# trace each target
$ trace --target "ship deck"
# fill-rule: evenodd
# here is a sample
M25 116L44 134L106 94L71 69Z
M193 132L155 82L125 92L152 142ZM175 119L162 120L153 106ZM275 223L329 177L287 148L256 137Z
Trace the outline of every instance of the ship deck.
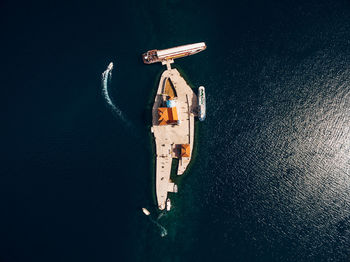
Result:
M180 157L179 152L179 146L182 144L190 144L191 155L192 155L194 136L194 118L197 111L197 96L192 90L176 69L170 69L170 62L167 66L167 70L163 72L159 84L152 112L152 127L151 129L154 135L156 147L156 195L159 209L164 210L166 206L166 201L168 196L168 192L174 192L174 184L170 178L172 163L172 158L180 158L178 168L177 175L182 175L185 171L192 157ZM180 120L180 124L176 125L158 125L158 108L162 101L165 82L168 77L173 84L176 91L177 96L176 100L179 120Z

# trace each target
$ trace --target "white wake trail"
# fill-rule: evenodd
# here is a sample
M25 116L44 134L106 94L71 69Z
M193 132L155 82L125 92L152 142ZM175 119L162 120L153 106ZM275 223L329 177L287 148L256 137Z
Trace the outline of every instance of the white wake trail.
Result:
M150 211L145 208L142 208L142 212L147 216L148 216L148 217L152 223L153 223L160 229L160 233L161 237L165 237L168 233L165 227L164 227L157 221L159 218L159 216L157 220L155 220L153 219L151 214Z
M156 221L151 217L149 215L149 217L151 221L152 222L160 229L160 233L161 237L165 237L168 233L165 227L163 227L160 223Z
M108 66L106 70L102 73L102 92L108 104L111 108L114 114L127 124L129 125L129 123L124 116L122 112L113 102L109 95L108 90L108 86L111 81L112 77L113 63L111 62Z

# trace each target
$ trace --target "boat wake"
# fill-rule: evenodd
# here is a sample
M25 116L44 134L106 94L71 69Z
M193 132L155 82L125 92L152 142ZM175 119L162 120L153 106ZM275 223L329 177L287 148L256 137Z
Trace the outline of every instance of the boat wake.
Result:
M158 220L162 218L164 216L168 214L166 213L168 212L164 211L160 213L157 219Z
M120 119L128 125L130 125L130 124L125 117L123 113L113 102L109 95L108 89L108 85L110 84L112 77L113 63L111 62L108 66L106 70L102 73L102 92L106 101L111 108L113 113L116 117Z
M164 227L157 221L159 218L158 216L157 220L154 220L150 214L150 213L146 208L142 208L143 213L147 216L149 217L150 221L156 225L160 230L160 233L161 237L165 237L168 233L165 227Z
M149 217L151 221L152 222L160 229L160 233L161 237L165 237L168 233L165 227L164 227L158 222L153 219L149 216Z

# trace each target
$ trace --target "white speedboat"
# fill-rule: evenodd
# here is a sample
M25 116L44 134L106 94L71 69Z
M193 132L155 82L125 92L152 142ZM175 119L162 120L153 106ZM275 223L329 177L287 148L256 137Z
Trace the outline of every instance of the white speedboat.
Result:
M109 66L108 64L108 70L112 70L113 68L113 62L110 62Z

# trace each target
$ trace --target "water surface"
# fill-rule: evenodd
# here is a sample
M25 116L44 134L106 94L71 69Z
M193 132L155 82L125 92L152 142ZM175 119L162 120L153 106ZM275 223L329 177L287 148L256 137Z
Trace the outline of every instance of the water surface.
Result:
M210 1L131 1L127 3L59 3L53 6L46 3L2 3L2 19L6 68L2 70L3 148L0 182L0 261L270 261L348 261L350 254L350 110L349 76L350 56L350 4L346 1L251 1L211 2ZM168 231L167 237L161 237L159 228L141 213L141 207L147 207L157 217L154 193L154 166L152 138L149 131L151 106L160 75L165 68L160 65L143 65L140 54L145 51L201 41L207 42L207 50L197 55L176 60L175 65L192 87L205 86L207 95L207 119L198 125L196 154L189 172L178 180L179 193L172 196L173 210L158 220ZM115 62L112 81L108 89L111 100L122 112L124 120L113 113L102 92L101 75L111 61Z

